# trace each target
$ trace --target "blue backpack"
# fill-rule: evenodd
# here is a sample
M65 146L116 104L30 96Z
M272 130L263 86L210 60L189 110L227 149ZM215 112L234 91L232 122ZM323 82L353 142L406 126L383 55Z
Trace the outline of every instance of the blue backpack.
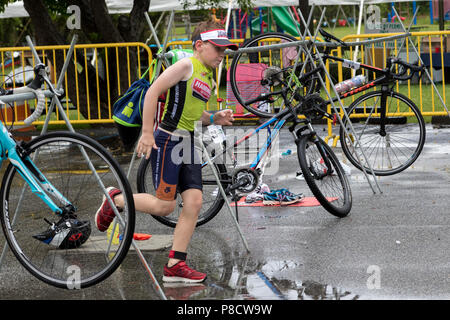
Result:
M155 72L154 72L149 82L145 77L149 70L153 68L153 72L156 64L155 58L150 66L140 79L136 80L120 98L113 104L113 115L112 117L115 122L121 140L126 150L132 150L136 142L139 137L142 124L142 116L144 105L145 96L147 91L155 79ZM156 130L163 115L166 97L165 93L158 98L158 105L155 116L154 128L152 129Z
M122 96L114 103L113 108L113 118L115 122L124 126L131 127L138 127L142 126L142 113L144 102L145 95L150 86L150 82L143 77L134 82Z

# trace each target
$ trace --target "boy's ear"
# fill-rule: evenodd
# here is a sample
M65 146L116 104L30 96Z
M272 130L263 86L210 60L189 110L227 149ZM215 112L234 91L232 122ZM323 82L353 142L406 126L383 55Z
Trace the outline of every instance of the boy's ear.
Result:
M194 49L197 50L198 50L198 46L203 44L203 41L202 40L198 40L195 42Z

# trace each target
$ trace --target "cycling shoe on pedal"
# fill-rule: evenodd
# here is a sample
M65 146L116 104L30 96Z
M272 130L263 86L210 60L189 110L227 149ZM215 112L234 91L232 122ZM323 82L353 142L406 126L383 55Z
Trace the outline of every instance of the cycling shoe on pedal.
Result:
M61 249L74 249L79 247L89 238L91 231L90 221L80 221L72 217L63 217L56 223L50 223L46 220L50 225L51 225L49 229L39 234L33 235L32 237L47 244L57 247Z

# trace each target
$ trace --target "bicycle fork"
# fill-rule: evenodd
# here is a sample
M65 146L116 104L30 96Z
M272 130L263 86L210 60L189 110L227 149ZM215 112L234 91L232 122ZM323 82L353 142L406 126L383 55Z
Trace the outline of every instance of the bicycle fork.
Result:
M329 175L333 175L333 168L331 162L330 162L327 154L324 149L322 144L314 129L310 123L307 123L307 125L297 130L297 131L293 130L296 124L289 128L293 135L297 145L299 141L299 136L301 136L303 131L307 130L311 131L305 135L310 135L312 142L316 145L320 155L320 158L316 159L308 159L310 172L313 174L316 179L320 180ZM320 165L323 168L319 168Z
M34 164L23 147L19 144L15 144L14 140L9 141L9 147L6 151L5 154L21 176L30 187L33 194L34 194L44 201L55 214L61 215L68 211L73 211L74 209L73 205L54 187ZM49 195L51 195L63 205L58 207Z

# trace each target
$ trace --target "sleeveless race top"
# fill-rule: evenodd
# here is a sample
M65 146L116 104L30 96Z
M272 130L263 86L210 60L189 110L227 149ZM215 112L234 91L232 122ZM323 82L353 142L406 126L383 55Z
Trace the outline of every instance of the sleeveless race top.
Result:
M193 68L193 72L191 76L188 80L179 82L169 89L165 108L160 126L161 128L172 132L178 129L182 129L193 132L195 122L200 120L203 112L206 108L206 104L211 95L213 87L213 76L212 69L205 66L199 60L194 57L189 57L192 63Z

